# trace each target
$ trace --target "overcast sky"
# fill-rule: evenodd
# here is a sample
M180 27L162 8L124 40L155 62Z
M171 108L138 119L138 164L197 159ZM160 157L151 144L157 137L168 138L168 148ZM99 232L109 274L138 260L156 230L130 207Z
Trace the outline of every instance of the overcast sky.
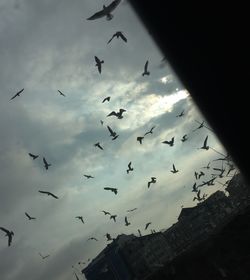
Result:
M1 86L0 103L0 128L1 132L0 159L0 227L14 231L13 242L9 248L4 232L0 231L0 275L3 280L31 279L36 280L51 279L55 280L74 279L73 271L77 272L85 266L78 263L95 257L107 244L105 234L109 232L113 238L122 233L138 235L138 228L143 234L149 234L151 229L159 230L166 229L176 222L182 207L194 207L192 187L195 181L194 171L207 173L200 181L211 178L213 171L200 168L221 156L213 150L226 153L211 130L204 127L193 132L204 119L194 104L190 95L179 81L170 65L161 61L163 57L126 0L115 9L113 19L108 21L104 18L92 21L85 20L111 1L91 0L0 0L0 82ZM116 38L106 44L116 31L123 31L128 43ZM213 187L202 188L202 193L210 194L223 187L218 183ZM121 108L125 109L122 119L106 115L113 111L117 111ZM107 124L120 135L115 141L110 139ZM116 223L103 214L102 209L118 215ZM104 61L100 75L95 64L95 56ZM38 190L47 190L58 196L58 200L39 193ZM141 145L136 139L154 127L153 134L146 135ZM150 76L142 76L144 65L148 59ZM161 142L172 138L176 139L173 148ZM207 135L209 150L200 149ZM134 170L127 175L126 168L131 160ZM156 183L147 188L147 184L151 177L156 177ZM103 187L118 188L117 196ZM43 156L51 165L47 171L43 165ZM11 97L24 87L21 95L10 101ZM25 215L25 211L37 219L29 221ZM175 174L170 172L174 163L179 172ZM221 168L221 161L216 161L211 166ZM124 221L125 215L132 224L126 227ZM47 259L41 260L39 252L44 255L51 254ZM180 140L185 133L189 137L185 143ZM144 230L146 222L153 222L148 230ZM99 141L104 151L93 146ZM109 102L101 103L106 96L112 97ZM39 155L34 161L27 153ZM93 179L84 178L84 174L93 175ZM83 216L83 225L75 216ZM60 95L57 90L63 91L66 97ZM127 209L138 208L129 214ZM175 117L183 111L184 117ZM93 236L99 241L87 240ZM78 273L80 279L86 279Z

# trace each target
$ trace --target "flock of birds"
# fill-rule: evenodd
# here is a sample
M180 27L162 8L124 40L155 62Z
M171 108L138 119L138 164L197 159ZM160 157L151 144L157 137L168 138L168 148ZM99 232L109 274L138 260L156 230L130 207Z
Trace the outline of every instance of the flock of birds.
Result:
M216 161L221 160L222 164L222 168L214 167L212 169L210 161L206 166L201 167L202 170L194 172L195 181L192 187L192 190L195 194L194 201L196 200L200 203L206 199L207 194L201 194L201 187L214 185L217 178L229 177L235 168L230 157L222 155L224 157L213 160ZM117 7L121 0L115 0L108 6L103 6L103 9L90 17L86 20L95 20L105 16L107 20L111 20L114 16L110 13ZM108 114L107 117L115 117L118 119L122 119L126 110L121 108L119 111L113 111ZM2 230L8 238L8 246L10 246L13 240L14 232L3 227L0 227L0 230ZM142 145L145 137L154 133L156 126L153 126L150 130L145 132L143 136L139 136L135 139ZM108 40L107 45L115 38L120 38L127 44L127 39L121 31L118 31ZM200 183L198 183L205 175L204 169L209 170L219 171L219 173L210 174L211 178ZM95 60L98 71L101 75L104 61L95 56ZM198 149L207 150L212 149L216 152L213 148L209 147L208 142L208 134L202 144ZM119 136L108 124L107 128L113 141L116 140ZM59 197L51 192L43 190L38 190L38 192L44 195L47 195L55 199L59 199ZM105 216L109 216L109 219L116 222L117 214L112 214L108 211L102 210ZM171 139L165 140L161 143L173 147L175 144L175 138L174 135ZM150 75L148 68L149 61L147 59L141 76L146 76ZM211 129L206 126L204 121L200 122L196 121L200 124L192 132L192 133L204 127L211 131ZM43 157L42 159L45 169L48 170L53 165ZM147 188L150 188L152 184L156 184L157 177L151 177L147 184ZM126 171L127 174L134 171L134 168L131 160L128 164ZM118 193L118 189L111 187L104 187L104 190L113 192L116 196ZM24 88L11 97L10 102L19 96L24 92ZM180 140L184 143L189 140L189 135L185 133ZM178 173L179 171L173 163L170 171L174 174ZM100 150L104 150L104 148L99 141L93 145ZM107 239L107 241L111 241L114 239L109 232L104 235ZM34 160L38 159L40 155L29 153L28 155ZM36 220L36 217L31 216L29 213L25 212L25 216L30 220ZM131 223L128 219L128 216L125 216L124 221L125 226L131 225ZM83 225L85 223L83 216L76 216L75 218L79 220ZM175 117L182 118L185 116L185 110L183 110ZM103 98L102 103L108 102L112 99L110 96ZM89 174L84 174L85 179L94 179L95 177ZM152 222L149 222L145 224L144 231L148 229ZM39 252L42 259L47 259L50 255L43 255ZM67 97L62 91L58 90L59 96ZM127 210L128 214L137 210L136 206L135 208ZM92 236L87 239L90 240L99 241L96 237ZM226 162L229 167L226 175L226 165L223 163ZM224 185L229 183L229 179L224 183L218 182ZM139 236L142 236L140 229L138 229ZM156 231L152 228L150 232L154 233ZM74 273L78 280L78 275L74 272ZM104 123L101 119L102 126ZM78 263L82 265L82 262Z

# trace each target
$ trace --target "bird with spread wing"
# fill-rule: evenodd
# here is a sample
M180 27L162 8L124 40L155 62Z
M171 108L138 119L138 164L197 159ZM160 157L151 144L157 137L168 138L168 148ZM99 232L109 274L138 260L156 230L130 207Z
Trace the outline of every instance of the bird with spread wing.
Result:
M2 227L0 227L0 228L4 233L5 231L5 236L8 236L8 246L10 246L12 241L12 237L14 236L14 232L12 231L10 231Z
M103 5L103 9L102 10L97 12L90 17L86 19L89 20L93 20L98 19L104 17L106 17L107 20L111 20L113 17L113 15L111 13L119 4L121 1L122 0L114 0L111 4L107 6Z

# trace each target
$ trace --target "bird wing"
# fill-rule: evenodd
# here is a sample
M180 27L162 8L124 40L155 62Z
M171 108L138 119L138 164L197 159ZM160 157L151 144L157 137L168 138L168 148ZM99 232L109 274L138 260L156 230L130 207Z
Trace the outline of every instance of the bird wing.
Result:
M9 234L8 237L8 246L10 246L12 241L12 234Z
M117 113L114 111L111 112L111 113L106 116L113 116L111 115L117 116Z
M61 95L65 96L65 94L63 94L59 89L58 91Z
M106 11L105 13L104 10L100 10L102 11L97 12L90 17L86 19L88 20L94 20L102 17L106 15Z
M115 33L107 43L108 45L110 43L115 36Z
M101 73L101 63L100 63L97 65L99 73Z
M109 131L112 135L116 134L108 125L107 127Z
M100 59L96 56L95 55L95 60L97 64L100 64Z
M127 38L121 33L120 32L120 37L121 37L123 41L127 42Z
M144 71L147 72L148 64L148 60L147 60L144 67Z
M16 94L9 100L12 100L18 96L18 94Z
M25 211L25 215L30 219L31 219L31 216L27 213Z
M205 139L204 144L204 146L207 146L208 135Z
M9 234L9 230L6 229L2 227L0 227L0 229L6 233L7 234Z
M46 191L41 191L39 190L40 193L48 194L48 192Z
M130 170L131 168L131 163L133 162L129 162L128 166L129 168Z
M176 171L175 165L173 163L173 171Z
M113 11L119 4L121 1L122 0L114 0L111 4L106 7L106 10L107 8L109 13Z
M43 156L43 161L45 165L49 165L48 164L45 158Z
M23 89L19 91L9 100L11 100L15 98L22 92L23 92L24 89Z
M55 198L58 199L58 197L52 193L51 192L47 192L48 194L49 195L50 195Z

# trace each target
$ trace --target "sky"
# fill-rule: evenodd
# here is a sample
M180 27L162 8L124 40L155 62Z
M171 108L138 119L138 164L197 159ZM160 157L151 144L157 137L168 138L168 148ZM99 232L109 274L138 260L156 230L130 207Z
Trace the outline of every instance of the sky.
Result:
M77 272L80 279L86 279L78 272L87 265L77 263L93 259L107 244L105 234L110 233L113 238L122 233L138 235L139 228L144 236L153 229L157 231L166 229L176 222L182 207L192 207L196 205L192 188L195 181L194 172L204 171L205 175L198 183L210 178L212 173L219 174L211 168L221 168L221 161L212 161L227 153L205 120L206 127L195 130L204 119L201 113L167 61L162 62L163 56L127 1L123 0L113 12L114 18L108 22L105 18L90 21L86 19L112 2L97 0L44 0L40 1L26 0L0 0L0 81L1 85L0 104L0 167L0 226L14 232L13 242L9 248L4 232L0 230L0 275L3 280L31 279L36 280L49 279L58 280L75 279L73 272ZM202 188L202 193L210 194L217 190L223 190L222 179L216 179L216 185ZM108 41L116 31L122 31L128 42L115 38L107 45ZM106 115L121 108L126 110L122 119ZM104 61L100 75L95 64L95 56ZM107 126L111 127L120 136L114 140L110 138ZM116 222L105 216L102 209L118 216ZM40 193L39 190L49 191L58 196L59 200ZM153 127L153 133L145 136L141 145L136 138L143 135ZM147 59L150 75L141 76ZM207 135L209 150L200 149ZM43 166L43 156L51 165L47 171ZM104 187L118 188L118 194L105 190ZM127 174L126 170L131 160L134 170ZM173 136L175 140L172 147L161 142L170 141ZM29 221L25 215L25 211L37 219ZM24 88L21 95L10 101L11 97ZM170 171L174 163L179 172L174 174ZM152 177L156 177L156 183L146 186ZM131 223L127 228L124 221L125 215ZM144 230L146 222L153 222L148 229ZM101 103L106 96L111 97L109 102ZM188 138L185 143L180 140L186 133ZM28 153L39 155L34 161ZM104 150L94 146L99 141ZM210 161L212 166L209 170L204 168ZM83 216L84 224L79 220L75 216ZM93 175L91 179L84 178L84 174ZM39 254L51 256L43 260ZM133 213L126 210L137 208ZM87 239L94 236L98 241ZM177 117L183 110L185 115ZM58 89L66 95L59 95Z

